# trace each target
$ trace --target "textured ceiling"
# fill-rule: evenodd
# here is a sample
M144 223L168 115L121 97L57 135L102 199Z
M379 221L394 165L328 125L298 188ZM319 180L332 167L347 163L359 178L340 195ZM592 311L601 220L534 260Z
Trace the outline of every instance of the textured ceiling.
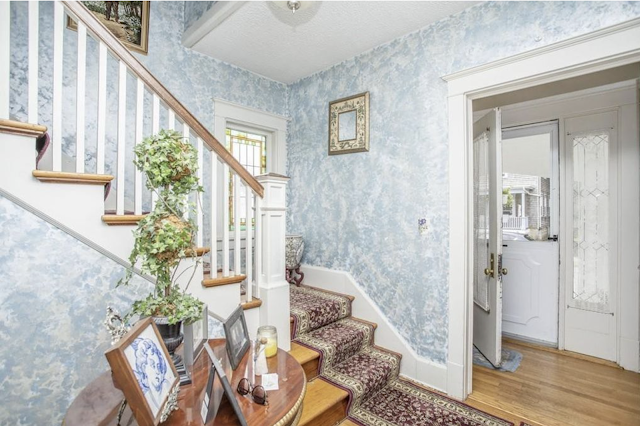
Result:
M303 8L294 14L280 6L283 2L247 2L192 47L197 51L284 83L290 83L353 57L374 47L416 30L469 7L477 2L436 1L412 2L327 1L321 2L303 2Z

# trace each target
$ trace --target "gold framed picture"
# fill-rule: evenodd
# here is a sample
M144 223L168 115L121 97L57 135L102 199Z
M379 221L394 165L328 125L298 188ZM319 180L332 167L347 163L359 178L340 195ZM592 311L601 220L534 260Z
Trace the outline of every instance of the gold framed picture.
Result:
M329 103L329 130L328 155L334 155L369 151L369 92L365 92L360 94L336 100Z
M144 54L148 54L148 40L150 8L150 1L82 1L81 3L85 5L103 25L104 25L126 46L131 50ZM73 30L77 30L77 23L70 17L67 18L67 27Z

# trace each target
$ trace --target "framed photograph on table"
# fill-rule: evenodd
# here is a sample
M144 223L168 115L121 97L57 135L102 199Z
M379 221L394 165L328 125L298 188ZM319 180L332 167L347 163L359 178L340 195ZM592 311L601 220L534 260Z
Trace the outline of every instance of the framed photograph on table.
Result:
M130 408L139 426L155 426L167 419L171 411L177 408L176 398L179 387L179 377L155 324L150 317L140 321L109 350L105 354L111 368L115 383L121 389Z
M184 363L187 369L191 371L193 364L203 350L204 346L208 339L208 309L206 304L203 309L201 319L192 324L186 325L184 327Z
M246 420L239 405L236 395L231 387L229 380L220 362L215 355L208 342L204 346L211 363L207 385L202 403L200 412L203 423L206 424L212 421L215 417L220 407L224 394L226 396L232 408L238 419L240 425L247 426Z
M225 333L226 343L226 349L232 369L235 370L239 364L242 358L249 348L250 346L250 341L243 309L241 305L236 309L223 324Z

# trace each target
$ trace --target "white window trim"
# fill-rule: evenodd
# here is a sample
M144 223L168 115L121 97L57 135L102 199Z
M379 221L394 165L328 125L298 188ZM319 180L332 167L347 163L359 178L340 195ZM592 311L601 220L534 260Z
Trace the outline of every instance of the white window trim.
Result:
M466 399L472 389L473 292L471 286L473 274L473 256L472 149L472 100L608 69L640 61L640 19L634 19L623 23L484 65L442 77L448 84L449 137L449 293L447 371L447 393L459 399Z
M214 135L220 142L224 144L226 139L226 128L234 126L253 129L259 133L266 134L268 139L267 144L267 172L274 172L279 174L286 175L286 147L288 118L284 116L279 115L244 106L218 98L214 98Z
M226 146L226 129L230 127L239 130L247 130L256 132L267 136L267 172L271 172L286 175L286 151L288 117L259 110L254 108L245 106L222 99L214 98L214 135L220 143ZM222 232L222 203L219 203L217 231L219 250L221 250ZM222 194L222 171L221 168L218 172L218 194ZM241 239L246 241L246 231L241 231ZM233 235L231 231L230 240L233 243Z

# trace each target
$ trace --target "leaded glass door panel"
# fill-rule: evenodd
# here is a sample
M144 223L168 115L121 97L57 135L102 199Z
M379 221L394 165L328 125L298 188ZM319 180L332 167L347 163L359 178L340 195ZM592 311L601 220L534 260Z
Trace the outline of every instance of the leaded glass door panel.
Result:
M565 163L564 206L566 210L564 227L565 245L565 327L565 349L614 361L617 356L616 298L617 290L617 213L619 209L617 191L617 111L609 111L565 120L565 134L564 145Z

